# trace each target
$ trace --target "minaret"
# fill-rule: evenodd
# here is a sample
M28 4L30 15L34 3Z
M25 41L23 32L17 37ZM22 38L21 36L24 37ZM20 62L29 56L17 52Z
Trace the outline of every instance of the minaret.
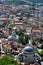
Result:
M3 50L2 43L0 39L0 52L4 51Z

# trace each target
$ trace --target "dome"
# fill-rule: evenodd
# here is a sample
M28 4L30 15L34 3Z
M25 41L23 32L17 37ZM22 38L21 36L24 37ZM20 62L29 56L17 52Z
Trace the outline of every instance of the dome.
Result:
M18 41L19 39L18 35L12 36L11 34L8 38L8 41Z
M26 47L23 49L23 53L24 52L27 53L25 52L30 53L34 53L34 49L30 46Z
M35 57L37 57L40 61L42 59L40 55L36 53L35 52Z

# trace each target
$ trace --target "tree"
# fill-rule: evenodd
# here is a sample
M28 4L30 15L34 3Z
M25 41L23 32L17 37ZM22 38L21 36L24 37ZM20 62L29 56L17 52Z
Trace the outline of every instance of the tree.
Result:
M41 37L40 42L41 43L43 43L43 39Z
M25 44L25 37L22 35L19 36L19 40L24 46Z
M26 35L20 35L19 38L19 42L20 40L22 44L25 45L28 43L28 36Z
M40 54L43 58L43 49L40 53Z
M16 33L19 37L19 41L17 42L20 42L24 45L28 43L28 39L31 38L27 35L24 35L25 30L15 30Z
M26 2L22 0L7 0L5 1L9 4L13 4L12 3L16 5L30 5L31 7L32 3L33 2Z
M43 27L43 24L41 24L41 27Z
M20 36L20 35L24 35L23 34L22 30L15 30L16 34Z
M9 4L12 4L13 2L13 0L7 0L5 1Z
M15 61L12 56L9 56L7 55L3 57L0 59L0 65L19 65L16 59Z
M32 40L32 45L36 45L34 40Z
M36 48L34 52L39 54L38 48L37 50Z
M43 49L43 44L41 44L41 49Z

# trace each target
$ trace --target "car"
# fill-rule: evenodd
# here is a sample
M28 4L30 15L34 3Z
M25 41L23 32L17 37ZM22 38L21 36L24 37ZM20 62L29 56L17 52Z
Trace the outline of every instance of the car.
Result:
M33 63L37 63L41 65L41 61L40 63L41 59L41 58L39 54L35 53L33 48L30 46L26 46L28 47L25 47L21 53L17 55L19 56L17 58L19 62L20 62L31 63L29 64Z

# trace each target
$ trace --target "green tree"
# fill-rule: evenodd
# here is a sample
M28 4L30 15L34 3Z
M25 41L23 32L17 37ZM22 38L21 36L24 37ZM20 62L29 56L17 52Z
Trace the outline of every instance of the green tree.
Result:
M41 44L41 49L43 49L43 44Z
M36 45L35 40L32 40L32 45Z
M41 44L42 42L43 44L43 39L42 38L39 40Z
M40 54L43 58L43 49L40 53Z
M15 30L16 34L20 36L20 35L24 35L23 34L22 30Z
M39 54L38 48L37 50L36 48L34 52Z
M19 65L17 61L18 60L14 60L13 57L7 55L5 56L4 57L0 59L0 65Z
M25 36L21 35L20 34L19 39L23 45L26 45L28 42L28 36Z
M43 24L41 24L41 27L43 27Z
M29 38L27 34L25 37L25 43L28 43L28 40Z
M25 30L15 30L16 33L19 37L19 41L17 42L20 42L24 45L28 43L28 39L31 38L27 36L29 35L24 35Z
M22 35L19 36L19 40L24 46L25 41L25 37Z

